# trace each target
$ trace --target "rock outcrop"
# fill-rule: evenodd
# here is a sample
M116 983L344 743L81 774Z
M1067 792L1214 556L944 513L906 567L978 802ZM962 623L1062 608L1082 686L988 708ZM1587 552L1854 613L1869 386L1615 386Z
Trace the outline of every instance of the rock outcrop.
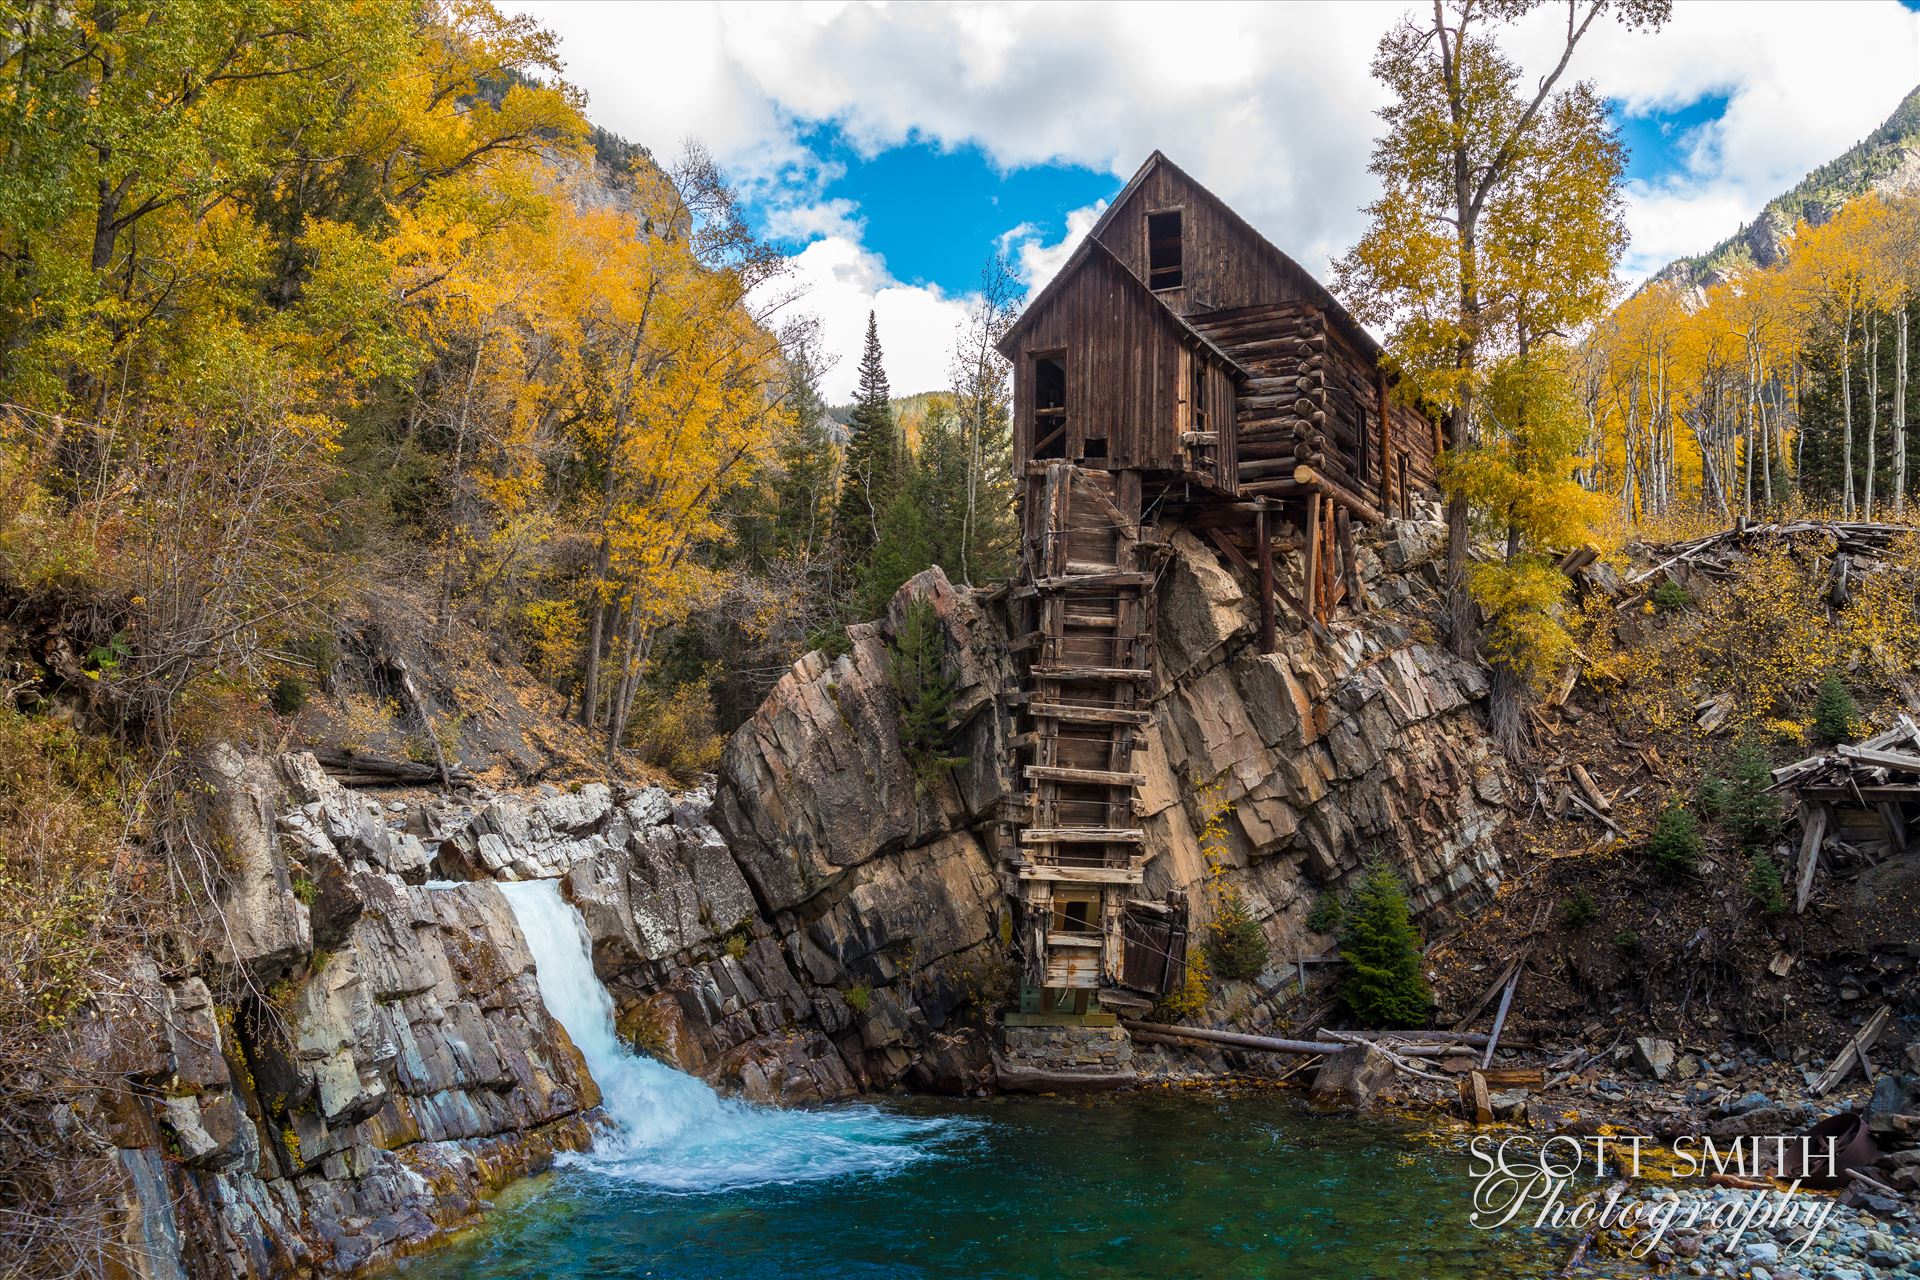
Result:
M543 1006L527 948L503 894L490 882L426 888L424 846L416 835L391 829L379 807L331 782L306 754L262 759L222 751L213 760L215 818L234 849L225 949L206 973L165 979L150 965L99 1006L76 1038L99 1055L89 1066L121 1083L94 1096L93 1127L115 1145L100 1159L122 1202L115 1232L130 1275L256 1277L350 1271L416 1247L469 1218L497 1187L548 1165L556 1152L587 1146L598 1092L577 1050ZM220 980L226 999L216 1000L206 977Z

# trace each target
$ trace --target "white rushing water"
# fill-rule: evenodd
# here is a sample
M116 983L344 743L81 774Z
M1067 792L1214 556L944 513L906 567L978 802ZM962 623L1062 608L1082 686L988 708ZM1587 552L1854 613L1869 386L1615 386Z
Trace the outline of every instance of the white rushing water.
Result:
M929 1157L939 1140L969 1126L962 1120L897 1116L863 1104L804 1110L781 1110L723 1098L703 1081L631 1050L617 1036L612 999L593 970L589 935L577 910L561 897L556 881L501 883L535 960L539 986L548 1011L562 1024L587 1061L612 1127L598 1137L593 1151L569 1157L569 1161L627 1181L674 1192L705 1192L857 1174L883 1174Z

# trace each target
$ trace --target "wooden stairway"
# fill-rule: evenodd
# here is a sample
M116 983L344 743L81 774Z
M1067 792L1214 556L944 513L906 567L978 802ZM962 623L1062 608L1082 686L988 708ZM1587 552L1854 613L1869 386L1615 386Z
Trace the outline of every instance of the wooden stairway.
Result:
M1140 883L1144 834L1135 821L1135 794L1146 779L1130 767L1137 736L1149 716L1152 574L1142 560L1139 477L1132 472L1104 473L1061 462L1029 477L1024 512L1023 578L1014 593L1031 628L1023 645L1027 660L1023 693L1027 728L1018 738L1017 776L1025 784L1025 803L1016 812L1011 860L1025 933L1028 986L1055 991L1093 989L1113 981L1121 966L1121 929L1127 887Z

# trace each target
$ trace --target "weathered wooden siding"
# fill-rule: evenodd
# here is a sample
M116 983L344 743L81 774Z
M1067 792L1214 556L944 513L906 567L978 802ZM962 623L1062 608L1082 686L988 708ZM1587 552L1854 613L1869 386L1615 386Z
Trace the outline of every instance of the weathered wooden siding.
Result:
M1142 281L1148 279L1146 214L1170 208L1183 210L1183 285L1179 288L1158 293L1177 312L1185 316L1232 307L1295 302L1318 302L1324 292L1307 272L1284 260L1249 226L1228 214L1169 163L1156 165L1124 199L1100 236L1101 242Z
M1024 321L1015 365L1015 456L1023 463L1033 459L1034 356L1057 352L1066 365L1068 423L1067 458L1084 457L1087 439L1105 436L1107 466L1193 473L1214 481L1232 474L1231 440L1211 456L1188 447L1181 436L1187 390L1182 344L1192 342L1177 320L1112 258L1096 249ZM1201 349L1186 356L1203 362L1209 398L1217 418L1232 421L1234 385L1230 374Z

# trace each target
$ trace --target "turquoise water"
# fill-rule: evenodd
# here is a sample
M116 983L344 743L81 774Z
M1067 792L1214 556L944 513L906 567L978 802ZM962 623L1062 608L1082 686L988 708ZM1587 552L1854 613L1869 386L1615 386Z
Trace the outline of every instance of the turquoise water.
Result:
M1316 1114L1285 1095L1136 1095L1086 1102L1040 1099L887 1108L899 1120L942 1121L936 1137L921 1139L927 1158L875 1173L692 1194L667 1192L587 1167L561 1169L502 1206L478 1235L403 1266L408 1280L494 1280L507 1277L654 1277L693 1280L918 1277L1297 1277L1301 1278L1545 1276L1566 1253L1567 1243L1513 1231L1481 1232L1468 1227L1468 1165L1462 1155L1386 1125Z
M1143 1093L1093 1099L914 1100L781 1111L722 1098L703 1082L632 1052L615 1033L612 1002L594 972L585 926L551 881L503 886L532 953L544 1002L580 1049L601 1089L608 1124L591 1152L565 1156L555 1173L517 1188L475 1234L398 1268L410 1280L503 1280L508 1277L705 1280L1053 1277L1459 1278L1546 1275L1565 1243L1469 1227L1471 1185L1463 1152L1385 1123L1315 1113L1285 1094Z

